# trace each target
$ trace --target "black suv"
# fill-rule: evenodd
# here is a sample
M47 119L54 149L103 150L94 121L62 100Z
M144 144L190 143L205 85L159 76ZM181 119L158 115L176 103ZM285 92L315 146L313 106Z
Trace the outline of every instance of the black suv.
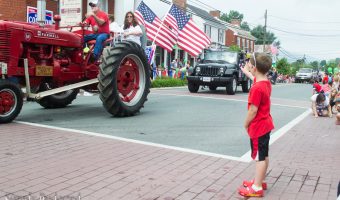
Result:
M223 50L215 51L210 50L205 52L204 56L205 58L202 62L197 64L194 68L191 74L187 77L188 83L188 88L190 92L195 93L198 91L200 86L209 86L209 90L216 90L217 87L226 87L227 94L234 95L237 89L238 84L242 86L242 92L249 92L251 85L251 80L245 76L245 74L241 71L240 66L244 64L245 60L245 54L243 53L232 52L227 50Z

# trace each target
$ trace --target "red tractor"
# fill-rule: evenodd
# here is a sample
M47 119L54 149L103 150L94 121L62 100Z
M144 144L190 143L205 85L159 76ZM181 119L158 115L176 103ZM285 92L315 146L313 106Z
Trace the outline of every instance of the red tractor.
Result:
M136 114L142 108L150 90L150 70L144 50L137 43L125 41L117 43L113 47L107 46L103 51L100 63L92 59L92 53L94 41L89 42L90 51L85 54L83 39L84 35L87 31L85 26L79 26L79 30L71 32L71 27L59 27L60 17L54 16L55 25L47 25L31 24L22 22L0 21L0 123L8 123L15 119L22 109L24 96L23 88L26 88L26 99L35 101L45 108L62 108L72 103L81 88L88 92L98 92L105 109L114 116L130 116Z

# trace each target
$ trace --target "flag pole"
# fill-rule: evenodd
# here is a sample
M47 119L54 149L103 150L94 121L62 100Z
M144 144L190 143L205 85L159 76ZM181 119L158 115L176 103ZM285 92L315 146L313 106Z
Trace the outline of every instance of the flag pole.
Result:
M164 20L170 11L171 8L173 4L172 2L168 10L165 15L164 15L160 26L157 31L156 35L153 40L152 45L152 47L155 43L155 41L159 34L160 30L162 27L164 23Z

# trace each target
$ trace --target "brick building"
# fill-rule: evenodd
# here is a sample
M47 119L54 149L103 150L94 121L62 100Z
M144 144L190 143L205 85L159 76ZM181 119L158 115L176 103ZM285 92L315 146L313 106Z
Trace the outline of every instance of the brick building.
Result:
M242 30L240 27L240 21L236 20L231 22L231 25L229 25L228 29L226 32L226 46L230 46L235 45L239 46L242 50L246 50L249 52L254 52L254 47L256 38L255 37L251 35L249 31Z

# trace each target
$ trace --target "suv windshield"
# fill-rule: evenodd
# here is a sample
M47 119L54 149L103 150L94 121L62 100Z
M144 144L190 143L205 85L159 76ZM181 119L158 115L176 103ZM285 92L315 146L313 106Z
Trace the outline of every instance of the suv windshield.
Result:
M209 62L210 61L220 61L229 63L233 64L237 64L237 53L233 52L221 51L213 51L211 52L207 52L205 55L205 60Z
M312 73L312 69L304 68L303 68L299 70L299 73Z

